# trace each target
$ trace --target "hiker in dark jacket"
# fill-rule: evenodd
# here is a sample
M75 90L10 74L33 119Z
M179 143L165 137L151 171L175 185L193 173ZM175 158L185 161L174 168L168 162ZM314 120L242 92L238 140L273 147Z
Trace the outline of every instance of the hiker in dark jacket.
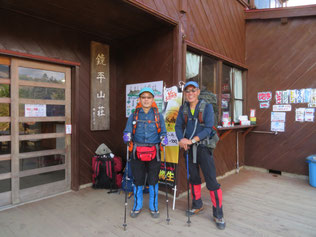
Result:
M206 182L206 186L210 193L213 206L213 215L216 226L220 229L225 229L225 222L223 217L222 200L222 191L219 184L216 179L216 170L212 154L212 150L205 145L206 138L211 135L214 119L214 114L212 104L206 104L204 109L203 120L203 125L199 118L200 114L199 110L202 103L198 98L200 92L198 83L189 80L184 87L184 92L186 100L185 104L180 108L176 122L175 128L177 137L179 141L179 146L185 150L185 155L188 151L189 157L189 169L190 179L189 179L192 196L192 209L187 210L186 214L191 216L196 214L203 210L203 203L201 197L201 181L199 167L201 168Z
M163 116L159 112L156 104L154 101L154 92L151 88L145 87L140 91L139 96L140 101L137 106L135 111L128 119L124 132L123 138L124 142L132 144L132 148L130 145L130 150L133 154L133 157L131 161L131 167L134 178L134 205L130 216L134 218L137 217L141 211L143 204L143 188L146 172L148 172L147 181L149 185L149 207L152 218L159 218L158 201L158 177L160 169L160 149L159 144L165 146L168 142L165 124Z

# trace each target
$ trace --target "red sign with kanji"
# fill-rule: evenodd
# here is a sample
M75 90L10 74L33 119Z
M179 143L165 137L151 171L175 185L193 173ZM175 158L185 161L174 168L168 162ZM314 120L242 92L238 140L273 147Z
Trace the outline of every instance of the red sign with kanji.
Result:
M258 92L258 101L270 101L272 98L272 92Z

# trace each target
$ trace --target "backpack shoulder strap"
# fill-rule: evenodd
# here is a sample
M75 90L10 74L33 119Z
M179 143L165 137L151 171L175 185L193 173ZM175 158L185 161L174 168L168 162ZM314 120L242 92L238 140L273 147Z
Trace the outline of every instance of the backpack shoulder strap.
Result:
M161 132L161 124L159 111L156 102L155 104L155 100L152 105L153 110L154 112L155 118L155 122L158 134Z
M205 108L207 104L204 100L201 100L198 110L199 113L198 116L199 121L200 125L204 126L205 124L203 119L205 110Z
M185 127L186 127L188 121L188 117L189 109L188 103L185 102L183 105L183 113L184 117Z

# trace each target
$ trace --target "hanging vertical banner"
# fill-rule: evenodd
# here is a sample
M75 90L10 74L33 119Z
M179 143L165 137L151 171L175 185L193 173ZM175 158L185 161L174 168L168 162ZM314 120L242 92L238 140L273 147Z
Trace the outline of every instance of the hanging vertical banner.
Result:
M91 119L90 128L92 131L103 130L110 130L110 121L109 86L110 77L109 68L109 46L107 45L92 41L91 44L90 73L90 109L91 107L90 116Z
M282 91L276 91L275 100L276 98L276 104L281 104L282 103L282 99L283 93Z
M304 103L310 103L311 93L312 89L311 88L307 88L306 90L305 88L305 92Z
M166 154L166 174L165 169L164 162L161 163L161 167L159 175L159 183L167 183L173 187L176 183L176 171L178 163L179 157L179 149L178 142L175 131L175 124L182 101L182 93L177 92L178 88L174 86L170 88L166 88L164 92L165 93L172 91L172 98L164 101L167 102L166 109L163 114L165 121L167 132L168 140L168 144L165 148ZM162 151L161 156L163 161L164 161L164 155ZM175 94L173 94L176 93L176 97Z
M286 91L283 91L282 96L282 104L288 104L289 102L289 95L288 90L284 90Z
M299 103L304 103L305 95L305 89L298 89L297 91L297 95L296 102Z
M179 149L178 142L175 131L175 125L176 119L178 115L179 110L182 103L182 93L177 93L177 97L173 98L173 99L168 101L166 106L166 110L163 113L163 114L165 121L167 131L168 139L168 144L166 147L166 161L172 163L178 163L178 157Z
M316 103L316 89L311 89L310 103Z
M126 116L127 118L134 112L136 107L139 100L139 93L142 88L147 87L148 87L154 90L155 96L154 98L158 108L159 112L163 112L163 81L157 81L153 82L147 82L143 83L131 84L126 85Z
M296 94L295 90L289 90L290 92L290 103L296 103Z

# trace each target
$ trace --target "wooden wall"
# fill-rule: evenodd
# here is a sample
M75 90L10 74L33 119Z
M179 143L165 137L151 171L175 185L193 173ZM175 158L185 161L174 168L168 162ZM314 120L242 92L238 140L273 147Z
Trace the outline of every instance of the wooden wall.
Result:
M185 35L185 39L241 63L245 63L245 31L244 6L237 0L196 0L192 1L190 0L130 0L130 2L134 2L152 9L167 16L171 17L179 21L184 30ZM184 9L186 9L186 13L180 13L180 9Z
M275 104L275 91L280 90L310 88L316 88L316 19L313 17L300 17L298 18L288 18L288 24L281 24L280 19L255 20L247 21L246 33L247 45L247 49L246 62L249 67L247 88L248 100L247 109L255 108L257 112L257 120L258 128L255 130L270 131L272 105L267 109L259 109L259 104L257 98L257 93L263 91L272 91L274 97L270 104ZM303 107L307 107L307 104L292 104L292 111L286 113L286 119L285 132L277 135L261 134L249 134L246 141L246 151L245 164L258 167L275 170L307 175L308 173L308 166L304 159L308 156L316 153L315 143L316 139L316 129L315 122L312 123L304 122L305 123L295 122L295 108Z
M240 63L245 63L245 35L244 6L236 0L228 0L224 1L208 0L186 1L185 13L180 13L180 0L130 0L129 2L152 13L155 11L181 23L179 28L170 28L165 24L157 23L157 19L150 24L144 22L145 31L142 31L141 24L136 25L137 34L132 34L125 21L119 32L115 31L115 40L111 40L111 34L107 31L106 24L99 24L89 27L94 21L90 20L83 22L81 18L72 19L67 10L68 6L66 2L62 4L53 2L36 4L31 9L26 1L23 5L14 4L6 6L14 8L19 12L25 10L31 16L38 13L40 18L46 17L59 24L52 23L6 11L0 9L2 22L0 26L1 33L0 48L60 59L78 62L80 63L79 88L79 97L78 101L80 118L74 118L80 120L79 127L79 184L91 183L91 157L99 144L105 142L115 153L124 157L126 150L121 138L126 119L124 106L125 102L125 85L129 83L162 80L169 86L176 84L181 70L181 63L179 50L182 46L177 34L182 28L186 40ZM91 132L89 128L89 113L88 113L90 93L90 71L90 40L113 44L110 52L111 64L110 68L111 78L110 88L111 92L110 102L111 106L111 131ZM236 146L236 134L232 133L225 138L225 143L220 144L215 154L215 161L217 165L217 174L221 175L235 168ZM57 17L53 14L60 6L63 10L61 16ZM180 163L180 177L184 176L185 172L183 163ZM82 0L82 5L97 8L96 2L91 5ZM125 40L122 34L126 31L129 35ZM185 189L186 183L180 186L180 192ZM80 23L84 25L83 30L77 28ZM118 7L113 15L118 16ZM70 24L71 28L60 26ZM119 17L115 17L120 27ZM98 17L103 16L99 9ZM136 16L137 11L132 11ZM141 18L137 18L139 23ZM230 147L228 152L226 147ZM128 14L128 10L124 15Z
M244 7L241 3L236 0L224 0L226 1L210 0L206 1L202 0L191 1L181 0L131 0L129 1L147 8L152 9L162 14L177 20L183 30L184 39L210 51L214 52L242 64L245 64L245 30ZM223 175L227 172L236 168L236 133L235 131L230 134L222 141L218 145L214 153L214 158L217 171L217 176ZM185 191L187 186L185 177L186 173L184 160L182 152L179 159L178 182L178 189L179 193ZM243 146L244 146L242 137L240 137L240 166L244 161ZM180 9L184 9L187 13L180 13Z
M111 114L110 120L111 126L111 130L94 132L90 132L90 116L89 112L90 102L90 42L91 40L107 43L101 38L63 27L33 18L24 16L0 9L0 29L1 33L0 48L30 54L71 61L80 63L79 72L79 96L78 103L80 118L71 118L78 121L78 131L80 135L78 144L79 164L79 184L91 183L91 158L99 144L103 143L107 144L114 153L124 157L126 149L122 141L122 134L125 124L125 85L128 83L163 80L171 86L173 77L173 31L169 28L156 29L151 32L143 33L135 37L116 42L111 48L110 52L111 64L110 68L111 78L110 84L111 96L110 94ZM4 24L4 22L10 22L10 24ZM23 26L19 23L23 21Z

